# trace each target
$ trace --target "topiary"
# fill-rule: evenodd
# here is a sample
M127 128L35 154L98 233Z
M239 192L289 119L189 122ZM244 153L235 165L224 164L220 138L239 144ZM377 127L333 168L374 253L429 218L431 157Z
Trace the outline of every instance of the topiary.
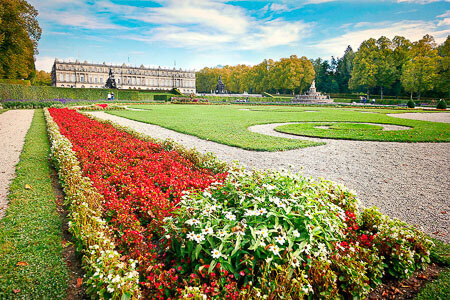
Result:
M445 100L444 99L440 99L436 107L438 109L445 109L447 108L447 104Z
M407 103L407 107L410 108L415 108L416 104L415 103L411 98Z

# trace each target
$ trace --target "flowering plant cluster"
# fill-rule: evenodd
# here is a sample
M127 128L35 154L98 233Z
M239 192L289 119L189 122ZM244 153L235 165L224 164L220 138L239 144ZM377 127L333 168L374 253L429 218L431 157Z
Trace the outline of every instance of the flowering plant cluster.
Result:
M358 202L354 194L343 187L324 180L317 181L287 172L256 171L250 172L242 168L234 168L223 183L214 183L202 192L187 192L182 198L174 215L165 219L166 238L172 245L167 253L168 257L190 259L190 268L195 271L207 265L208 273L215 273L216 265L233 276L236 283L233 287L240 295L250 298L271 297L313 296L321 298L352 297L363 297L379 284L386 272L397 278L401 278L427 263L431 243L424 234L396 220L391 220L372 209L358 214ZM207 291L216 286L203 286L199 292L211 296ZM369 221L374 219L377 224L376 230ZM230 292L230 284L225 289Z
M85 249L89 289L102 297L115 297L126 291L130 295L154 299L182 298L191 299L225 299L324 298L362 298L386 276L402 278L429 262L429 250L432 244L423 233L399 221L387 218L373 208L358 212L358 201L355 195L346 188L324 180L315 180L287 172L249 171L237 166L228 168L210 155L201 155L169 141L159 141L107 121L100 121L68 109L49 109L53 131L59 129L72 153L73 168L60 157L54 161L59 165L64 165L62 178L66 178L72 169L86 177L73 184L70 178L63 180L65 186L73 186L73 190L68 190L74 206L79 208L72 213L74 235L88 241L79 246ZM129 277L134 286L124 289L124 279ZM137 275L139 276L140 292L135 289ZM83 227L90 222L97 224L88 230Z
M185 97L171 97L171 103L177 103L175 104L182 103L207 103L209 102L208 99L204 98Z
M101 215L106 221L114 234L114 245L126 260L132 259L138 261L139 270L143 272L151 269L157 265L160 250L164 243L159 241L163 233L161 227L164 218L171 215L174 205L179 201L183 191L190 190L202 190L213 182L223 180L224 174L215 174L209 169L197 167L193 162L182 156L176 151L166 151L162 145L136 139L128 133L119 131L109 124L102 124L72 110L66 109L50 109L49 111L55 122L59 125L60 131L72 144L77 157L80 163L82 174L90 179L94 187L103 197L100 205ZM144 287L156 288L155 296L161 296L157 286L162 284L158 281L147 280L150 285L143 283ZM162 277L168 276L171 271L162 270Z
M46 108L44 112L46 120L49 138L51 145L51 157L58 170L67 200L70 204L69 229L73 236L77 250L83 254L83 267L86 272L87 279L85 282L88 286L87 292L96 298L139 298L141 293L139 287L139 275L136 269L136 262L131 259L122 260L120 254L115 250L114 237L113 233L102 217L101 203L103 198L93 187L89 179L83 177L80 166L69 140L60 134L59 128Z

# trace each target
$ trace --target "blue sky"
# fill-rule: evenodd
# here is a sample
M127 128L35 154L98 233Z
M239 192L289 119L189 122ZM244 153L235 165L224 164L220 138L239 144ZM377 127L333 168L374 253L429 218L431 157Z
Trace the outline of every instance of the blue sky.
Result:
M433 35L437 42L443 42L450 33L450 0L377 0L372 1L298 0L260 1L191 0L126 1L112 0L91 1L79 0L29 0L39 11L38 19L43 30L42 38L39 43L39 54L36 58L37 68L49 71L55 57L61 59L106 63L173 67L198 70L206 66L245 64L254 65L266 58L279 59L293 54L310 58L342 56L348 44L356 50L362 41L371 37L377 38L383 35L392 38L396 35L401 35L415 41L428 33Z

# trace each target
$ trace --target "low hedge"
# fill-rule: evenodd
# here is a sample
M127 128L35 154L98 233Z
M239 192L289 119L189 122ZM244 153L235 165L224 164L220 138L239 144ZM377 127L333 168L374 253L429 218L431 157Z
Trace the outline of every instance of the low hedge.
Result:
M9 84L16 84L21 85L30 86L31 84L30 80L12 79L0 79L0 83Z
M136 101L149 100L154 100L154 96L162 93L149 92L138 90L104 89L90 88L65 88L49 86L27 86L18 84L0 83L0 101L11 100L32 100L34 101L39 100L60 99L58 98L81 100L106 100L108 93L114 92L116 100L132 100Z

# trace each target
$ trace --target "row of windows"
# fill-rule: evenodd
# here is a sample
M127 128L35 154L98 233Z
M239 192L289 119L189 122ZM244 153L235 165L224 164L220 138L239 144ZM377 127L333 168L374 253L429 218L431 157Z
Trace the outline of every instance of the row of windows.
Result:
M112 72L116 74L126 74L149 75L170 76L174 72L166 71L157 71L159 70L148 71L129 69L125 71L121 71L121 69L116 68L112 68ZM77 67L65 65L59 65L58 69L61 70L74 70L86 72L105 72L105 73L109 72L109 68L99 67ZM195 77L194 73L177 73L177 76L182 77L189 78L193 78Z
M72 88L75 86L67 84L66 87L63 83L60 87L65 87ZM187 90L184 91L182 92L195 93L195 90L191 89ZM93 88L105 88L102 86L93 86L95 87L90 87ZM82 84L81 88L85 88L84 84L83 86ZM151 88L147 88L148 91ZM134 89L136 89L135 87Z
M158 85L165 86L172 86L172 80L167 79L165 80L160 79L158 84L158 79L149 79L133 78L128 77L122 83L120 78L117 79L117 84L121 84L125 83L131 85L141 85L160 86ZM80 75L79 80L80 82L99 83L104 83L104 77L97 78L99 77L89 77L85 79L85 75ZM174 82L176 87L195 87L194 81L184 81L178 80ZM71 82L75 82L76 77L73 73L72 75L66 74L60 74L60 81Z

